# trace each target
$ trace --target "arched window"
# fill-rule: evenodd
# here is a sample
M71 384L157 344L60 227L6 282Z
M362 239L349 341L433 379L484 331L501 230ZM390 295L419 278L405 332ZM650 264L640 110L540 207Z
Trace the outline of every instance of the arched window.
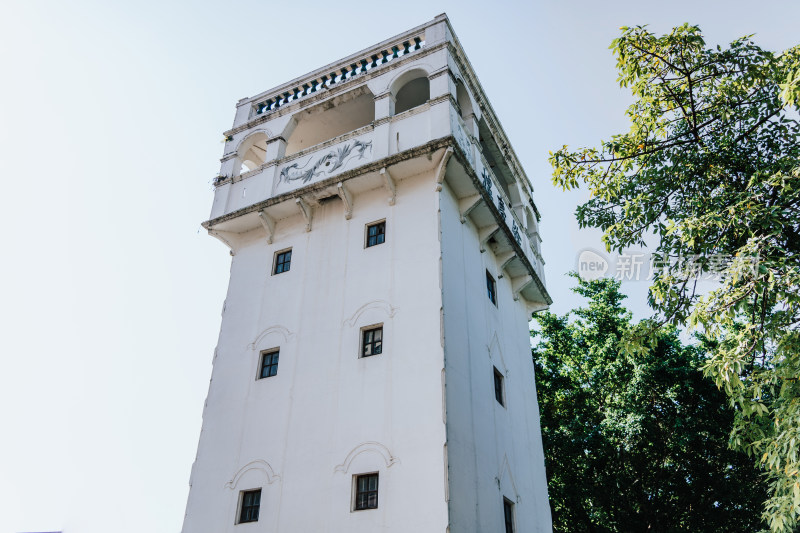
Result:
M265 162L266 151L267 135L261 131L248 137L240 146L237 151L237 159L239 163L238 168L235 170L240 174L256 169Z
M463 83L459 80L456 84L456 88L457 102L459 106L461 118L466 121L474 113L471 100L468 92Z
M394 115L398 114L418 106L426 103L430 98L430 84L426 71L419 69L414 69L403 74L394 82L391 91L394 98Z

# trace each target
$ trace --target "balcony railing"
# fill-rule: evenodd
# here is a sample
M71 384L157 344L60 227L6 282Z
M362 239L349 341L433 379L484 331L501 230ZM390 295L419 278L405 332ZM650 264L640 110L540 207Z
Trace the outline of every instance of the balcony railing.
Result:
M512 208L512 204L500 183L499 179L492 170L476 143L467 133L465 125L455 111L451 109L451 122L453 126L453 134L456 141L467 156L468 161L480 178L482 186L491 198L505 225L509 228L514 239L519 245L541 279L543 279L543 266L540 256L536 251L527 234L523 229L526 228Z
M274 95L253 104L253 114L258 115L265 114L287 104L291 103L320 90L328 88L362 74L366 73L391 61L407 55L425 46L424 36L420 35L404 41L388 48L378 51L362 59L333 70L327 74L301 84L280 94Z

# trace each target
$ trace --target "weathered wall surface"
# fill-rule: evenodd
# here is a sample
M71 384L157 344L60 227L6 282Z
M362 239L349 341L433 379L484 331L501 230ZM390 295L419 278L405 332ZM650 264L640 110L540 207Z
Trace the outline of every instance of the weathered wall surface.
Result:
M503 523L503 497L515 503L516 532L551 532L551 520L547 494L543 455L526 308L522 301L514 302L510 282L504 277L489 246L482 254L477 232L470 222L461 223L457 203L447 187L441 193L442 268L447 411L447 444L451 532L500 531ZM505 407L495 400L493 368L504 374ZM497 286L497 306L487 296L486 271L495 278Z
M437 236L437 199L431 174L399 181L396 205L388 206L385 190L379 189L357 196L352 218L345 221L342 202L337 198L326 202L315 211L314 229L308 233L300 216L279 221L272 246L266 244L262 232L253 231L251 240L233 256L231 276L187 512L184 533L267 531L373 532L398 523L407 531L445 531L447 524L443 454L445 431L442 416L442 384L443 352L440 341L439 243ZM380 472L379 509L351 512L352 475L369 472ZM235 525L239 491L263 486L261 514L257 523ZM384 324L383 354L359 359L360 328L377 323ZM280 347L278 375L256 381L260 351ZM365 249L365 224L386 219L386 243ZM291 271L271 276L274 253L292 247Z

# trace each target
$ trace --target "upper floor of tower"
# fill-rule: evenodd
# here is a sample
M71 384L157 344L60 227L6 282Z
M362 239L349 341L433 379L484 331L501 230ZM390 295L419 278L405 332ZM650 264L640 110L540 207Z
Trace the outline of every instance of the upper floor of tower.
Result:
M310 231L315 206L330 197L341 197L347 219L352 209L353 197L367 190L385 186L391 203L395 201L397 180L426 171L436 172L439 191L445 182L463 205L462 221L471 216L479 226L503 228L508 236L504 254L513 250L519 263L543 282L544 278L538 224L539 218L532 187L445 14L426 23L255 96L238 101L233 127L225 133L225 147L219 174L215 179L215 195L211 216L204 226L217 236L239 234L262 227L270 237L278 220L302 214ZM548 299L542 282L540 292L545 303Z

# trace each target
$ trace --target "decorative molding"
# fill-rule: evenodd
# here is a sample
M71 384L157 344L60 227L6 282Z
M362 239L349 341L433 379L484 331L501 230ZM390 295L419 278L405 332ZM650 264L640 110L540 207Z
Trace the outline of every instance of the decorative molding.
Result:
M416 61L404 66L403 68L399 68L387 82L386 87L389 93L395 95L398 90L408 82L402 79L408 73L417 70L421 71L424 74L415 78L424 77L430 79L430 75L434 70L431 64L424 62ZM404 82L402 84L398 84L399 80Z
M491 238L498 232L500 228L498 224L492 224L486 227L479 229L480 252L482 253L486 251L486 245Z
M453 153L453 146L448 146L439 163L436 173L436 191L439 192L442 190L442 185L446 172L446 166L449 160Z
M346 181L354 177L373 172L379 172L380 168L393 166L398 163L419 157L428 155L450 145L454 142L452 136L448 135L428 142L422 145L414 147L353 169L343 171L342 174L308 185L303 191L311 193L322 190L334 185L339 181ZM297 196L298 190L293 190L280 193L250 205L245 206L201 223L202 227L208 229L220 224L274 205L289 201Z
M264 208L258 212L259 218L267 234L267 243L272 245L275 232L276 223L275 219L268 214Z
M235 255L234 248L232 244L223 234L228 232L224 232L212 229L208 229L208 234L216 238L229 248L231 256Z
M248 345L247 347L252 350L257 349L262 340L267 336L271 334L278 334L282 336L284 342L289 342L294 338L294 334L284 326L280 325L275 325L269 327L260 333L253 342Z
M424 113L430 110L431 105L431 101L429 100L424 103L401 112L390 116L390 120L392 123L401 121L411 116L418 114Z
M348 190L342 182L337 183L337 193L343 203L345 207L345 219L347 220L351 219L352 215L353 203L352 196Z
M310 167L306 168L312 161L313 157L308 160L302 167L298 163L294 163L283 168L280 173L279 178L279 183L284 182L288 183L294 181L301 180L304 185L316 177L325 173L330 174L337 170L343 166L357 155L357 159L363 159L364 155L367 150L372 151L372 141L364 142L360 140L356 140L352 143L348 143L319 157L315 163Z
M458 200L460 216L460 221L462 224L466 223L466 219L469 214L478 206L483 202L483 197L479 194L475 194L462 199Z
M350 451L342 463L335 467L334 472L338 472L347 473L355 457L363 453L371 452L380 455L384 462L387 468L399 462L398 458L392 455L387 447L380 443L372 441L368 441L357 446Z
M497 354L503 375L508 375L508 369L504 360L503 352L501 347L497 333L495 332L490 343L487 347L489 355L490 360L495 360L494 354Z
M268 128L261 127L248 132L235 146L234 155L238 155L238 153L243 143L255 135L259 134L263 134L267 137L265 140L268 144L273 136L270 130L266 129Z
M266 474L268 484L272 484L277 480L281 479L280 475L275 474L270 464L263 460L256 460L249 463L243 467L233 476L231 480L226 483L225 487L231 490L234 490L242 476L247 472L253 470L260 470Z
M520 296L521 291L523 290L534 281L533 277L529 274L525 274L511 279L512 285L512 289L513 297L514 301L518 301Z
M306 222L305 231L310 232L312 228L313 213L313 209L301 198L296 198L295 202L299 207L304 218Z
M512 250L496 257L498 262L500 274L498 275L498 279L505 277L505 270L509 263L514 260L517 256L516 250Z
M514 501L518 504L521 500L513 476L508 459L507 455L504 454L503 462L501 466L497 476L495 480L498 486L498 488L502 493L502 481L505 473L507 473L512 489L514 493Z
M386 188L390 195L388 202L390 206L395 205L396 197L396 187L394 179L391 176L386 167L385 167L380 170L381 175L384 179L384 184Z
M363 313L370 309L378 309L384 311L389 318L393 317L397 311L398 308L392 306L387 302L383 300L374 300L363 305L348 319L343 322L343 325L348 325L351 327L355 326L358 320Z

